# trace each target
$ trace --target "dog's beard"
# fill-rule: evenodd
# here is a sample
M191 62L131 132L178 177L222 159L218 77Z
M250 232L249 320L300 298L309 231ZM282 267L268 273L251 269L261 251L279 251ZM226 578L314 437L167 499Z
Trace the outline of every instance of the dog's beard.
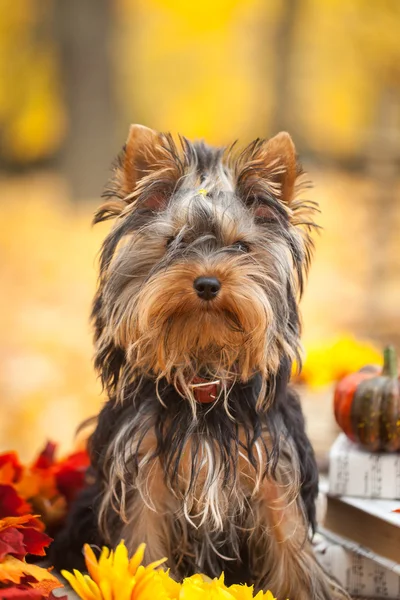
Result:
M245 382L257 371L265 381L277 372L283 351L290 354L291 350L281 334L276 315L282 314L283 300L275 285L268 295L261 283L271 285L270 281L265 275L262 283L258 272L252 273L248 262L237 261L233 270L229 260L225 265L220 265L213 271L222 282L221 293L213 300L207 303L198 298L193 288L193 281L201 274L200 267L186 263L178 264L150 278L140 289L137 295L128 300L129 285L114 307L115 330L115 342L126 351L128 369L123 380L134 379L143 374L165 379L191 398L190 382L196 375L220 380L225 391L237 380Z

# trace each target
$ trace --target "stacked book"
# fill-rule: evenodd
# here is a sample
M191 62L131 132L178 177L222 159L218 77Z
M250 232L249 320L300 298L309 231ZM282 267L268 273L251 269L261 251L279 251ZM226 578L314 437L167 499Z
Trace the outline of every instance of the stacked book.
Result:
M322 491L326 493L326 503L319 533L315 541L315 550L323 567L345 587L351 595L367 598L391 598L400 600L400 453L370 453L360 448L341 434L331 448L330 457L329 480L326 486L322 485Z

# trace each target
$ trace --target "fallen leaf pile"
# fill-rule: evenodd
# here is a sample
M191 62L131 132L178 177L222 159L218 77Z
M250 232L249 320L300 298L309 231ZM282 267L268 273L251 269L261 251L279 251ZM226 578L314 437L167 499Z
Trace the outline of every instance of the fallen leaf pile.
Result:
M62 525L69 505L73 500L76 494L84 486L86 470L90 462L86 450L79 450L60 460L56 460L56 444L49 442L33 463L27 466L21 464L17 454L13 452L0 454L0 519L15 517L37 513L50 531Z
M23 600L42 600L55 598L53 590L62 586L58 579L47 569L34 564L27 563L25 559L27 554L38 556L45 556L45 549L53 540L43 532L44 526L36 516L31 515L16 516L7 517L0 519L0 600L14 599ZM4 505L0 501L0 507L4 510Z
M84 484L86 471L89 461L87 453L84 449L79 449L62 460L56 460L56 445L49 442L32 465L23 466L15 452L0 453L0 600L67 600L67 596L54 594L54 589L64 587L48 568L26 561L27 554L43 558L52 539L43 531L59 527L64 520L69 504ZM84 545L84 554L88 573L62 571L63 576L82 600L254 600L275 600L271 592L259 592L254 596L254 587L245 585L225 585L224 574L212 580L203 575L195 574L177 583L167 571L158 568L167 561L164 557L146 566L142 565L146 544L141 544L132 558L128 558L128 550L122 540L114 551L104 547L98 559L90 545ZM35 513L39 513L43 520Z

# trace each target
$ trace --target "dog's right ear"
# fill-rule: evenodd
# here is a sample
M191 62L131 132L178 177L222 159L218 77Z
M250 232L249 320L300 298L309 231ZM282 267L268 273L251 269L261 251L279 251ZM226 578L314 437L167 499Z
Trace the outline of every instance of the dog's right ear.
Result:
M135 124L130 126L129 134L125 145L117 160L113 170L113 176L103 195L107 199L95 214L94 223L106 220L119 215L125 210L127 206L137 202L141 195L140 207L155 211L162 209L166 203L166 189L174 185L181 174L179 168L180 162L177 158L176 146L170 134L162 134L142 125Z
M162 136L157 132L145 126L135 124L130 126L128 138L124 148L123 167L121 185L121 190L124 197L128 196L134 192L140 180L147 176L160 166L162 159Z

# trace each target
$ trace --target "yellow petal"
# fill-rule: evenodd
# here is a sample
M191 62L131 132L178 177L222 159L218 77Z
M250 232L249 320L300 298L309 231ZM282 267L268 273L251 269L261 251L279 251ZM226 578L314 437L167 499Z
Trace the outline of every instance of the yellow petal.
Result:
M120 578L124 578L128 576L129 561L128 556L128 552L123 540L122 540L115 549L114 556L113 566L114 570L114 575L117 579Z
M163 558L158 560L151 563L144 568L147 570L154 570L161 565L165 563L168 559L165 557Z
M102 595L100 590L98 586L88 575L84 575L84 578L87 585L90 590L96 599L97 600L102 600Z
M81 597L81 591L82 591L76 579L70 572L63 570L61 570L61 574L67 581L74 591Z
M77 581L83 591L84 595L85 596L81 596L86 600L97 600L95 595L92 592L87 582L81 572L74 570L74 574Z
M234 584L229 587L229 591L234 595L236 600L253 600L253 586L249 586L245 584ZM258 593L256 597L258 600L262 600L263 592ZM261 593L261 597L258 596Z
M68 582L72 588L76 593L82 600L92 600L86 592L86 586L82 584L80 580L76 576L77 571L73 571L75 575L67 571L62 570L61 573Z
M106 579L102 580L100 580L99 585L99 587L101 591L103 600L113 600L111 582Z
M97 559L92 549L89 544L84 544L84 555L86 566L90 575L95 582L99 584L99 569Z
M143 543L139 545L139 546L132 558L130 559L129 566L129 570L132 575L135 575L137 570L139 566L142 562L143 561L146 544Z
M181 584L177 582L170 576L169 571L157 570L157 577L160 581L166 593L170 599L178 599L181 587Z
M113 597L118 600L131 600L133 590L134 590L136 582L134 578L128 576L128 577L119 581L119 585L117 587L114 583L113 590Z
M107 562L107 559L108 561L110 555L112 555L112 551L110 551L108 547L104 546L103 545L102 549L98 562L98 564Z
M153 571L146 571L142 576L136 578L136 585L134 589L134 594L135 600L141 594L143 593L145 589L155 581L157 584L157 572Z
M107 548L103 546L98 562L98 572L99 582L105 579L109 579L113 577L113 552Z

